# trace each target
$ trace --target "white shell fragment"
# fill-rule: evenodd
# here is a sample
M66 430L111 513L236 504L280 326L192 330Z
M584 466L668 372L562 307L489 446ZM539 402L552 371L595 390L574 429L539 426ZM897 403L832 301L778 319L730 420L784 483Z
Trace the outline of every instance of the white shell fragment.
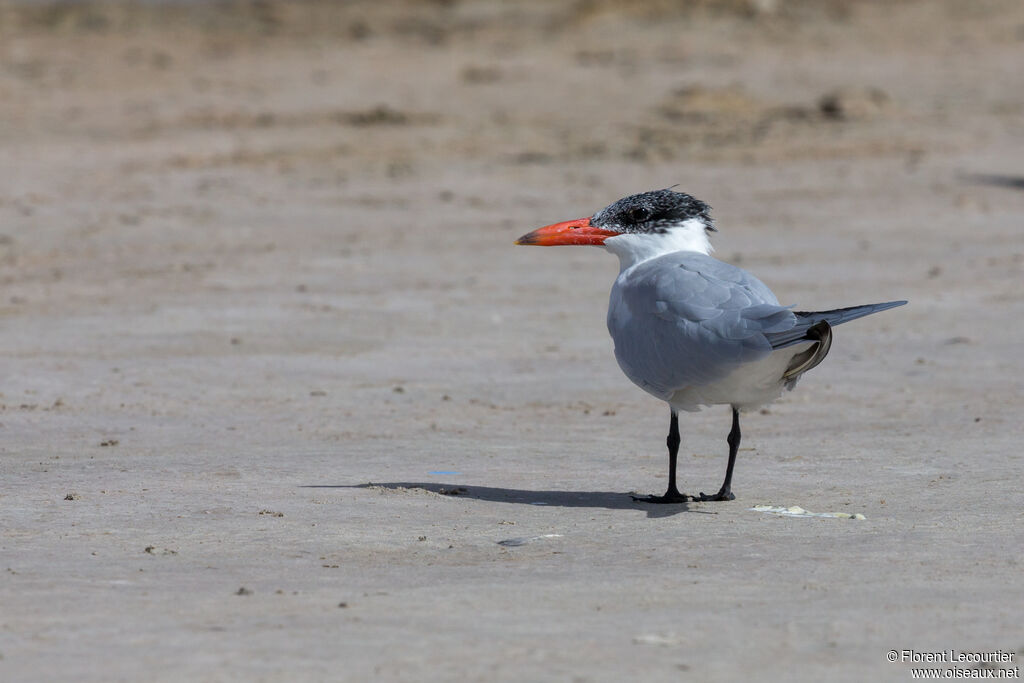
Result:
M639 645L666 646L674 646L684 644L685 640L682 636L674 632L669 632L665 633L654 633L637 635L633 637L633 643Z
M755 511L783 516L796 517L814 517L865 520L866 518L863 514L857 513L830 512L818 513L808 511L798 506L792 506L788 507L764 505L758 505L748 509Z

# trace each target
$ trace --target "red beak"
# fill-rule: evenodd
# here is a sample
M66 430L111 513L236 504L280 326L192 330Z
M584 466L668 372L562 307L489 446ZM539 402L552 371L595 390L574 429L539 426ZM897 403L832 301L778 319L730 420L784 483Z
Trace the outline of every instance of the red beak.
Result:
M591 225L589 217L575 220L558 223L540 228L521 237L516 241L517 245L555 246L563 245L602 245L606 238L620 234L614 231L602 229Z

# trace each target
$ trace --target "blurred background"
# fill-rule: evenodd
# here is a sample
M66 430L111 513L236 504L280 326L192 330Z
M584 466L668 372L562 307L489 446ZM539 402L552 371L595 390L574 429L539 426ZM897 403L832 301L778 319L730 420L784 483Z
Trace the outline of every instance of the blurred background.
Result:
M987 337L970 358L1002 359L1017 342L997 333L1006 312L986 305L1020 307L1021 145L1024 128L1024 6L1015 0L901 2L781 0L506 2L433 1L259 2L3 2L0 6L0 310L11 355L22 357L4 389L10 403L35 405L104 406L115 414L190 416L210 392L234 410L270 390L261 363L297 373L387 389L415 379L441 395L455 376L492 400L524 401L514 380L557 368L575 353L582 386L596 378L619 387L602 321L614 264L592 250L512 250L512 239L541 224L590 214L623 195L676 184L715 207L717 255L754 271L786 301L810 308L916 296L899 315L902 336L941 354ZM110 378L110 369L143 361L175 369L172 378ZM77 371L105 379L84 383L56 359L77 357ZM342 429L325 414L323 429ZM566 400L581 389L569 382Z
M669 681L688 666L724 681L760 676L767 661L824 681L843 663L851 681L895 674L882 657L905 633L929 633L921 647L1020 647L999 638L1019 631L1019 576L1006 549L1020 546L1020 406L1024 377L1019 331L1024 315L1024 4L1018 0L527 0L0 2L0 501L4 515L4 662L14 680L31 680L46 665L123 654L131 679L160 680L163 656L196 662L191 681L249 665L268 680L328 679L340 657L361 681L379 672L451 672L449 661L471 662L480 680L522 680L520 665L593 679L655 665ZM635 389L616 368L603 318L617 263L599 250L514 248L513 239L541 225L589 215L621 196L674 185L714 206L716 256L756 273L786 302L808 310L907 298L911 305L843 327L828 360L780 403L746 418L734 508L651 521L626 494L663 488L665 406ZM685 489L720 481L727 417L707 410L684 426ZM768 527L743 502L865 512L872 527ZM566 554L505 555L496 538L565 533ZM462 499L347 487L383 481L478 487ZM559 494L559 511L528 505L543 493ZM682 541L690 555L656 555Z

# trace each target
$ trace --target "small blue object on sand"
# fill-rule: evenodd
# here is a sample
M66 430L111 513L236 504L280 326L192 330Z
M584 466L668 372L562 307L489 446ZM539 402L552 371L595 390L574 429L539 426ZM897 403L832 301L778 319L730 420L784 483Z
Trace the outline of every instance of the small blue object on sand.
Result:
M428 474L433 475L461 475L462 473L457 471L437 470L429 471Z

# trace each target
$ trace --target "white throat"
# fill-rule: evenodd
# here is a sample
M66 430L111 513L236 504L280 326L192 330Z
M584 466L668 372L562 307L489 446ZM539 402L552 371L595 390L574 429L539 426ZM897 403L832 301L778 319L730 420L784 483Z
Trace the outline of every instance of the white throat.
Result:
M620 273L638 264L661 255L681 251L698 252L707 255L713 250L701 220L692 218L662 233L626 233L607 238L603 245L606 250L617 255L620 261Z

